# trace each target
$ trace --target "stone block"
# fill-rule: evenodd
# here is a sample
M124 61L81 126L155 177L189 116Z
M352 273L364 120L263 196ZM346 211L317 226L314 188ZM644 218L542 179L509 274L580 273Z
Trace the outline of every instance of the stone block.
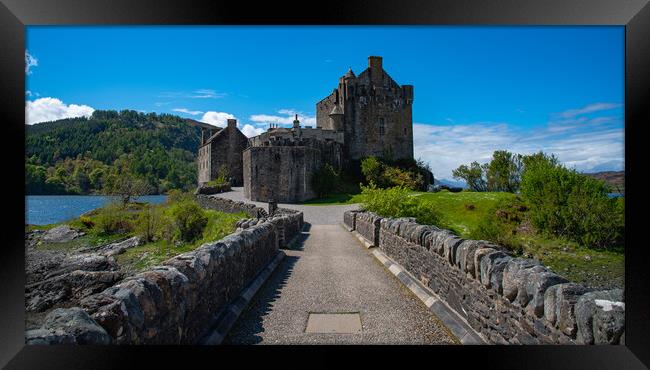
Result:
M619 343L624 330L624 324L625 306L623 300L623 292L620 288L615 290L589 292L582 295L578 300L574 308L578 331L577 332L577 342L584 344L594 344Z
M490 288L500 294L502 293L503 289L502 285L503 271L511 258L510 256L501 251L494 251L485 255L481 258L480 267L481 272L480 276L481 282L486 288Z
M66 344L107 345L112 343L111 338L105 330L82 309L78 307L60 308L51 311L46 317L41 329L26 331L26 344Z
M540 264L538 262L530 259L514 258L509 261L504 270L503 275L503 296L507 298L511 303L515 300L519 292L519 288L523 285L523 281L525 277L525 273L524 270Z
M568 281L564 278L554 273L547 270L542 272L536 273L534 272L527 275L525 283L526 287L526 292L528 303L526 306L526 311L530 316L542 317L544 313L544 299L545 291L550 287L557 284L567 283Z

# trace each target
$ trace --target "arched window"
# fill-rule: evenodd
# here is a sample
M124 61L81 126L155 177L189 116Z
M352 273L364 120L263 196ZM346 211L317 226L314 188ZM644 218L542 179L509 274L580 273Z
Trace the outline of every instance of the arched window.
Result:
M385 132L384 120L383 116L382 118L379 118L379 132L380 136L383 136Z

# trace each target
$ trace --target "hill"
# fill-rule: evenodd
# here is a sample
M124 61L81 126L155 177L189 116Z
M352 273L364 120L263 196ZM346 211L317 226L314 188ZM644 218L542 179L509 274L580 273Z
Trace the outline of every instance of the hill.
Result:
M106 194L111 183L120 173L128 173L147 182L151 194L163 193L170 189L176 188L188 190L196 185L196 155L200 142L200 127L206 124L168 114L142 113L130 110L119 111L95 111L91 117L70 118L26 126L26 194Z
M434 181L434 185L445 185L450 187L454 187L467 188L467 184L463 181L457 181L446 179L435 179Z
M587 173L583 174L592 177L596 179L605 181L606 183L612 187L612 191L618 193L625 194L625 171L603 171L605 172Z

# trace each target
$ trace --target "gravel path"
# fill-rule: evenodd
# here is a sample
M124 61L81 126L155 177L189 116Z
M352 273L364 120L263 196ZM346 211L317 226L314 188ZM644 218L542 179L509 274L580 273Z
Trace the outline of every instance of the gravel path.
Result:
M343 219L343 213L348 210L358 208L358 204L344 205L308 205L286 204L278 204L279 207L298 210L303 212L304 216L304 221L314 225L337 225L341 223ZM233 200L254 204L263 208L268 209L268 203L250 201L243 196L243 187L235 187L229 192L218 194L216 196Z
M296 250L285 250L287 255L261 289L225 339L224 344L445 344L455 343L452 335L428 309L390 273L348 232L340 225L314 225L307 225L301 236L301 242ZM358 334L321 334L305 333L309 312L322 313L340 313L359 312L363 331ZM330 218L319 218L317 212L305 217L307 221L322 220L330 222ZM323 209L343 206L302 206ZM329 216L344 211L326 211ZM341 217L331 222L340 223Z

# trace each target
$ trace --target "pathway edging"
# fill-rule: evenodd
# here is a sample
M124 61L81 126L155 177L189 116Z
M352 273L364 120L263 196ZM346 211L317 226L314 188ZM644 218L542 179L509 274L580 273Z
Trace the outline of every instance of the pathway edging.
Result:
M487 341L477 332L454 310L436 294L429 288L425 286L400 265L394 261L360 234L355 231L351 231L345 225L341 224L346 230L351 232L366 249L392 274L399 279L399 281L422 301L432 313L433 312L461 343L470 345L487 344Z
M243 311L248 305L260 288L269 277L284 258L286 254L280 249L275 256L257 276L224 311L221 316L217 321L212 332L205 336L199 343L203 345L220 345Z

